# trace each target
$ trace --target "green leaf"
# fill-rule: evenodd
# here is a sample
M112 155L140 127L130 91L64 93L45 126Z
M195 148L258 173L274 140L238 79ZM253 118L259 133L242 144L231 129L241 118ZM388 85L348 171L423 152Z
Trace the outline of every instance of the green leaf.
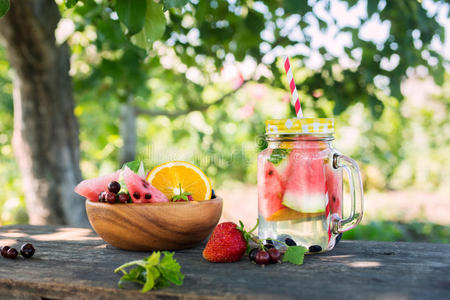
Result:
M77 4L78 0L65 0L65 6L68 8L72 8Z
M135 161L128 162L123 165L126 166L130 168L133 172L137 173L139 170L141 162L140 160L133 160Z
M156 267L152 266L147 266L146 269L146 281L142 289L141 290L142 293L148 292L150 290L154 288L156 282L160 276L160 273Z
M298 265L302 265L303 263L304 257L304 253L308 251L305 247L299 246L289 246L286 252L283 257L283 262L287 262Z
M283 7L286 13L289 14L298 14L302 16L306 14L307 12L311 10L311 8L308 4L308 1L304 0L299 1L297 0L287 0L283 1Z
M269 161L275 165L277 165L289 154L289 150L285 149L274 149L272 153L268 160Z
M125 24L128 30L126 33L128 36L132 36L134 34L138 32L143 28L146 12L146 0L120 0L116 2L115 9L118 15L120 21Z
M163 11L163 7L162 5L151 0L147 0L147 6L145 18L144 25L141 31L131 37L131 42L137 46L143 49L150 50L152 43L162 37L165 29L166 23L165 17Z
M188 3L188 0L165 0L163 1L164 5L164 11L165 11L171 8L178 8L182 7Z
M137 260L126 263L117 268L114 272L122 271L123 275L118 282L118 286L122 289L124 282L134 282L143 285L141 292L144 293L153 289L157 289L167 287L172 283L180 286L183 283L184 277L180 270L181 268L177 261L173 257L175 253L164 251L162 252L164 256L161 259L161 252L158 251L152 253L152 255L141 260ZM137 266L128 272L124 269L136 265Z
M171 252L163 251L164 256L159 265L158 268L164 278L176 285L182 285L184 279L184 275L180 272L181 267L178 263L173 257L175 253Z
M9 9L10 7L10 1L8 0L0 0L0 17L4 16Z

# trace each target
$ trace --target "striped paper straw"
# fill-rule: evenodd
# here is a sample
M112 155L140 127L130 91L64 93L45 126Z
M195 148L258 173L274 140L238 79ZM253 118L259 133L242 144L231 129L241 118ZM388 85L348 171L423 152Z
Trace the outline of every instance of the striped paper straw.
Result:
M291 102L294 107L296 112L297 118L303 118L303 115L297 90L296 87L293 77L293 74L291 69L290 62L288 56L284 56L284 66L288 81L292 98Z

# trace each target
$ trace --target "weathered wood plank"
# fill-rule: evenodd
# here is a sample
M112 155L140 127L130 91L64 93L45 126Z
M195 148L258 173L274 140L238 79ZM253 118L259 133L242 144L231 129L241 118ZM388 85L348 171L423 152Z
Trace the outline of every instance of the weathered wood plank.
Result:
M131 252L119 250L107 245L89 229L45 226L8 226L0 228L0 245L11 245L19 247L23 242L32 242L36 247L36 256L29 260L23 259L12 260L0 258L0 298L39 299L43 298L120 299L128 298L139 299L191 299L195 298L212 299L269 299L332 298L365 299L395 298L400 299L450 299L450 244L398 243L350 241L342 241L331 253L307 256L303 266L296 266L288 264L270 265L264 268L250 263L247 259L231 264L211 264L202 259L201 254L202 246L187 250L177 251L176 258L180 263L185 277L185 285L142 294L132 285L127 290L118 289L116 285L120 276L112 272L119 265L130 260L143 258L149 254L144 252Z

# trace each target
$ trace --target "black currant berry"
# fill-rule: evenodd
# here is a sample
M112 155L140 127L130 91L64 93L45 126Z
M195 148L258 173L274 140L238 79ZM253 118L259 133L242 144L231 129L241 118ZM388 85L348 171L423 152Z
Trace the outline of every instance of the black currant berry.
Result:
M285 241L285 243L289 246L295 246L297 245L295 241L294 240L290 238L286 238Z
M35 251L35 250L32 244L28 243L25 244L20 247L20 252L22 256L26 258L30 258L34 255Z
M336 238L335 246L336 245L340 242L340 241L342 237L343 234L341 232Z
M116 194L120 191L121 187L119 183L116 181L111 181L108 185L108 191Z
M8 246L3 246L1 250L1 254L3 257L7 257L7 251L11 248Z
M115 193L111 192L106 192L106 194L105 198L108 203L112 204L116 202L116 197L117 195Z
M274 248L276 247L272 244L265 244L264 247L266 250L273 248Z
M118 194L118 199L120 203L128 203L129 199L129 195L125 193L122 193Z
M18 251L14 248L9 248L6 253L6 257L11 259L15 259L17 257L18 253Z
M309 252L314 253L314 252L318 252L322 251L322 247L319 245L313 245L309 247Z
M254 261L253 262L256 260L256 256L259 251L259 249L257 248L253 248L249 253L249 257L250 261Z

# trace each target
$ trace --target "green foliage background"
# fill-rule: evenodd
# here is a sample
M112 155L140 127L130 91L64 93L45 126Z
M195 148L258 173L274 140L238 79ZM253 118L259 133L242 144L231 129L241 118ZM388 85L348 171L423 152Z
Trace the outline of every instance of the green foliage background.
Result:
M256 159L266 119L293 116L280 59L264 64L265 53L261 49L262 43L272 49L300 43L312 50L311 39L304 29L309 26L305 15L313 16L321 30L326 30L333 23L319 16L306 1L260 1L267 9L266 13L256 9L253 1L143 1L86 1L74 1L60 2L63 17L72 20L75 30L67 39L72 51L72 74L77 105L75 111L80 124L81 166L84 177L92 177L117 169L119 165L119 152L124 142L119 133L120 108L131 96L133 105L143 112L137 116L138 156L149 168L164 161L178 159L196 162L211 178L216 189L229 180L256 184ZM375 15L391 23L390 37L383 45L361 39L358 27L339 27L340 32L351 34L353 45L345 48L347 57L360 62L357 67L343 69L338 59L323 47L315 49L324 59L323 67L313 70L305 65L306 54L297 54L292 62L304 113L311 117L336 117L336 147L359 162L363 173L366 190L381 190L416 188L434 190L449 183L450 173L447 155L450 151L449 115L450 75L445 73L443 57L428 46L434 37L444 41L444 30L417 1L368 1L366 21ZM0 224L22 223L27 221L20 178L12 149L13 116L11 72L4 50L0 47L0 181L3 191L0 195ZM382 221L363 226L345 237L396 240L421 240L430 235L429 241L450 242L448 228L438 229L427 223L397 224ZM400 87L408 72L421 65L426 67L428 76L416 80L434 79L436 90L431 101L419 106L403 97ZM220 76L224 61L228 61L231 53L234 61L263 66L262 75L247 75L229 80ZM298 23L306 37L301 41L293 41L283 31L283 25L291 15L302 15ZM394 55L400 56L399 65L391 71L381 68L381 61ZM264 40L259 33L272 25L274 40ZM376 76L389 80L387 86L380 88L373 82ZM201 75L194 81L185 75L191 71ZM359 1L343 1L351 8ZM188 36L197 34L199 38L193 42ZM357 58L354 49L361 49L361 57ZM414 29L420 30L419 38L412 33ZM438 62L430 65L430 57ZM284 14L279 14L279 8L284 8Z

